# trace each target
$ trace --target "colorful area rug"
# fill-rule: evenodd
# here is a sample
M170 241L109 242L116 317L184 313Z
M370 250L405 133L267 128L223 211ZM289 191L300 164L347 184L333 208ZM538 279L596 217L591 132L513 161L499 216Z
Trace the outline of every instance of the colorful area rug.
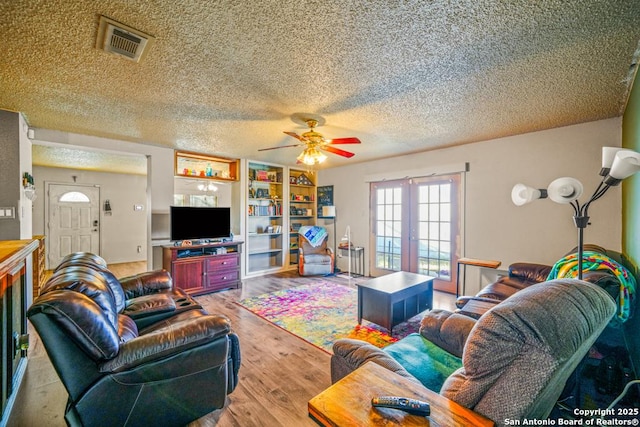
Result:
M334 342L340 338L350 338L363 340L382 348L410 334L418 331L422 315L418 315L394 327L392 338L385 328L363 320L360 326L357 322L357 289L323 281L240 300L237 304L285 330L330 353Z

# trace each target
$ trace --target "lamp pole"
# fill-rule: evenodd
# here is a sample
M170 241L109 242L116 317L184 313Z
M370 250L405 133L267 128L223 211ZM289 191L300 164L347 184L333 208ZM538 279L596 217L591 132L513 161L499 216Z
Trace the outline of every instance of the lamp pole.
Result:
M570 203L574 210L574 215L573 217L574 223L578 229L578 279L582 280L583 276L583 262L584 230L589 224L588 209L591 203L604 195L611 186L603 181L598 186L589 200L585 204L581 206L579 202L576 200Z

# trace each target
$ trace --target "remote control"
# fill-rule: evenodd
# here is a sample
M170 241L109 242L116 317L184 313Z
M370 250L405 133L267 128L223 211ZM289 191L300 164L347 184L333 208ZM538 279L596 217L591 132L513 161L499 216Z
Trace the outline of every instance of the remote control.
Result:
M430 405L426 402L421 401L416 399L412 399L404 397L390 396L381 396L372 398L372 407L381 407L401 410L413 415L424 416L430 416Z

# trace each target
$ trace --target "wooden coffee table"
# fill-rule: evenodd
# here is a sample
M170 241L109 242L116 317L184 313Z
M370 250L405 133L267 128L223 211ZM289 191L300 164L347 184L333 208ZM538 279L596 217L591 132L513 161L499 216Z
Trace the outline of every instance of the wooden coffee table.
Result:
M358 323L365 319L386 328L391 335L393 326L403 322L421 312L433 307L433 277L424 275L401 271L369 280L358 284Z
M317 422L326 427L345 426L353 427L364 426L428 426L432 427L479 426L494 426L492 421L475 412L372 362L368 362L313 398L308 403L308 414ZM411 415L398 410L383 408L373 408L370 399L377 396L400 396L422 400L430 404L431 414L427 417Z

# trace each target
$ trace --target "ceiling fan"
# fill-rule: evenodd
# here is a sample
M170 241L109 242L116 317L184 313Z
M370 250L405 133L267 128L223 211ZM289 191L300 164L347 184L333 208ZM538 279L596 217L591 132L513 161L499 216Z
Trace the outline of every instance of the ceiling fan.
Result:
M302 121L306 123L310 130L299 135L293 132L284 131L284 133L298 139L301 143L262 149L258 151L264 151L282 148L302 146L306 146L302 153L297 158L298 162L308 165L313 165L321 163L328 157L319 150L325 151L348 158L354 157L354 153L350 152L335 147L332 145L347 144L360 144L361 142L358 138L352 137L329 139L324 138L321 134L315 131L315 128L318 124L318 120L311 118L303 118Z

